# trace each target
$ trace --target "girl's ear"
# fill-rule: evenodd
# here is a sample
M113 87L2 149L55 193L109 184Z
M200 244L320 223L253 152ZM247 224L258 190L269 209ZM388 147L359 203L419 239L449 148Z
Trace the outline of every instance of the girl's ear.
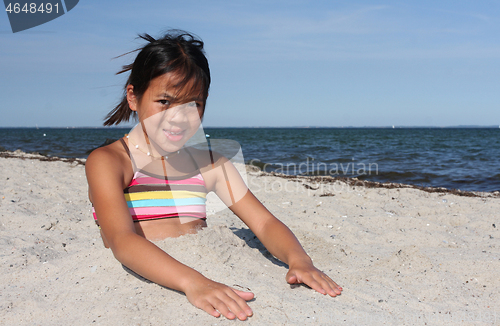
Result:
M127 100L129 107L132 111L137 111L137 98L133 91L134 89L133 85L131 85L129 84L126 88L126 92Z

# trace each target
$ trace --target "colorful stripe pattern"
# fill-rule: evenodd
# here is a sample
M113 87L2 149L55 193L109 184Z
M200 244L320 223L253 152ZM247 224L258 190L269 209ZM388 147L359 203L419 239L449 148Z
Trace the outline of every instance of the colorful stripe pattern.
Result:
M124 195L131 215L134 222L167 218L186 217L192 217L202 219L206 219L206 198L207 192L204 180L201 173L185 179L172 180L170 179L157 178L140 172L136 172L131 182L124 190ZM97 218L94 210L94 218L97 223Z

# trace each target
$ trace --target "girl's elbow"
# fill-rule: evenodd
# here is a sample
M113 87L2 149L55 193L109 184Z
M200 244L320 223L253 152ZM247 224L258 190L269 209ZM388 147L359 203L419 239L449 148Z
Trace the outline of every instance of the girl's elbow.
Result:
M106 243L111 250L114 256L117 260L123 264L129 255L129 245L132 239L130 238L137 234L124 234L126 235L115 236L111 239L107 239Z
M126 255L124 251L116 248L111 248L113 255L120 263L124 264L124 260L126 259Z

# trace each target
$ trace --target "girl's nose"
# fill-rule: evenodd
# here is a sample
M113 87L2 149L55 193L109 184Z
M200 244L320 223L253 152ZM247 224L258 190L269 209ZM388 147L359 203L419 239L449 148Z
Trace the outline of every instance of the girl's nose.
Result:
M183 108L184 104L181 104L168 109L167 109L166 113L166 117L169 122L181 122L185 120L185 115L183 111Z
M168 122L172 122L177 123L190 121L193 119L199 118L197 107L195 102L189 102L167 109L166 116Z

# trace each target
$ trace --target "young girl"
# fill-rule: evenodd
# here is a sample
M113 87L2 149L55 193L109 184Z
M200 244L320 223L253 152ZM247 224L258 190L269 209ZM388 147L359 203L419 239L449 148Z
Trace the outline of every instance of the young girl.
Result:
M89 187L89 196L104 244L122 264L144 277L158 284L183 292L192 304L216 317L223 315L227 318L244 320L253 313L246 301L253 299L253 293L240 291L206 278L201 274L171 257L150 241L192 233L206 226L205 200L208 192L213 191L253 232L273 255L290 266L285 280L289 283L305 283L316 291L333 297L340 294L342 289L326 275L314 267L310 258L305 252L292 232L269 212L248 189L233 164L225 157L198 144L203 143L198 136L205 108L210 82L209 66L203 50L203 42L184 32L172 31L157 40L146 34L140 37L148 42L140 51L132 65L125 66L119 73L130 71L123 100L106 118L104 125L118 124L135 116L140 123L125 137L107 146L96 149L89 156L86 163L86 171Z

